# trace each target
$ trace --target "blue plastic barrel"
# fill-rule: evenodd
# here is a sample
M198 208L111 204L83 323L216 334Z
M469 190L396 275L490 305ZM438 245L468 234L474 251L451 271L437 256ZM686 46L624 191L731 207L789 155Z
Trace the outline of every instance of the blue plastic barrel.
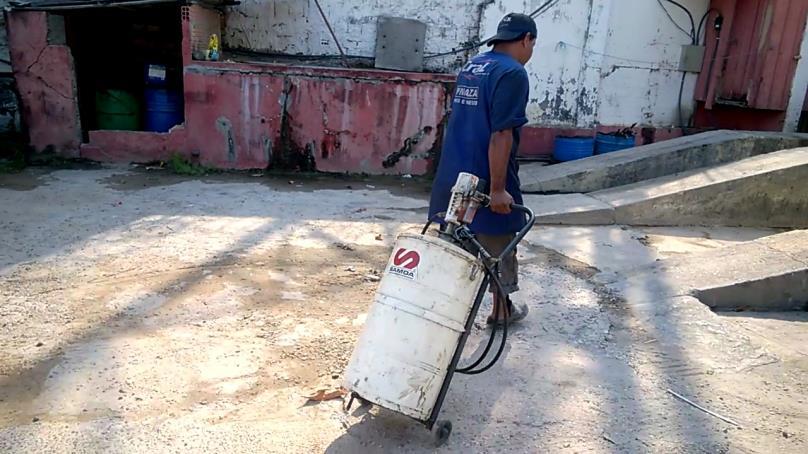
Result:
M602 154L621 150L634 147L635 143L634 137L621 137L597 132L595 148L597 154Z
M564 137L560 136L555 138L553 155L556 160L562 162L575 160L593 156L594 152L594 138L588 137Z
M146 117L145 122L145 130L155 132L167 132L174 126L183 122L183 105L182 98L179 92L162 89L146 89L145 92Z
M167 70L166 66L158 64L150 64L145 64L145 79L147 86L154 87L164 87L167 81Z

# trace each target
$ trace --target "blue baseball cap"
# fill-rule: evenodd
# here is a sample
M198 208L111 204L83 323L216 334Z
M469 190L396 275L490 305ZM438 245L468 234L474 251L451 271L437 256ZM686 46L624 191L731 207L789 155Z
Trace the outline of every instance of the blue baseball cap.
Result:
M535 21L529 15L518 13L509 13L501 20L498 26L496 35L489 39L486 44L490 46L498 42L514 40L529 32L534 38L537 37L537 27Z

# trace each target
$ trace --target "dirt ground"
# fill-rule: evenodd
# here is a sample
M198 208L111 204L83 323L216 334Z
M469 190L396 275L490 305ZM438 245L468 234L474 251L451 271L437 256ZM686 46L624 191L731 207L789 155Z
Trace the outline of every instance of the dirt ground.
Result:
M433 452L431 435L415 422L379 408L344 411L341 399L314 404L305 398L319 389L336 390L397 233L419 228L428 207L425 182L401 179L278 178L225 175L193 179L123 166L0 175L0 432L1 452ZM685 297L650 310L630 306L617 288L597 279L602 270L616 273L669 256L753 239L771 232L607 228L537 230L520 249L520 299L530 305L530 317L511 335L503 360L491 371L478 377L457 376L441 415L455 424L451 441L438 452L807 452L808 444L808 355L803 314L768 317L714 313ZM669 389L733 421L729 424L674 397ZM469 340L469 356L484 341L487 332L478 324Z

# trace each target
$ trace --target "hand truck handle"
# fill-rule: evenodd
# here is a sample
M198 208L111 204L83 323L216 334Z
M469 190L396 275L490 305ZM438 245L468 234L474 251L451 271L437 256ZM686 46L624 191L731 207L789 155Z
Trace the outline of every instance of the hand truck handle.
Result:
M500 261L509 254L510 254L529 232L535 224L535 214L531 209L525 206L516 204L512 204L510 209L521 212L527 216L527 221L525 226L516 234L514 238L496 259Z

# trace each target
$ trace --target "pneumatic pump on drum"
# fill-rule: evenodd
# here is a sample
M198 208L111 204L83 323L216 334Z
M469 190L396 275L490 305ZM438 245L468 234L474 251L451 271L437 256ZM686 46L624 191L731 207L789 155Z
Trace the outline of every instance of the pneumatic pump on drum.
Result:
M532 210L519 205L512 205L512 209L526 215L526 225L498 257L493 257L478 241L469 227L480 207L487 206L490 200L484 190L485 182L468 173L461 173L453 188L449 205L436 235L429 234L430 220L420 234L404 233L398 237L368 315L364 328L345 373L345 387L351 394L348 409L355 398L412 417L434 432L437 444L445 443L452 431L451 422L437 419L454 373L477 374L490 369L500 357L504 349L508 327L505 322L500 345L494 357L481 367L492 347L498 329L495 323L486 347L480 357L466 367L458 368L461 355L489 283L499 284L498 262L513 250L534 225Z

